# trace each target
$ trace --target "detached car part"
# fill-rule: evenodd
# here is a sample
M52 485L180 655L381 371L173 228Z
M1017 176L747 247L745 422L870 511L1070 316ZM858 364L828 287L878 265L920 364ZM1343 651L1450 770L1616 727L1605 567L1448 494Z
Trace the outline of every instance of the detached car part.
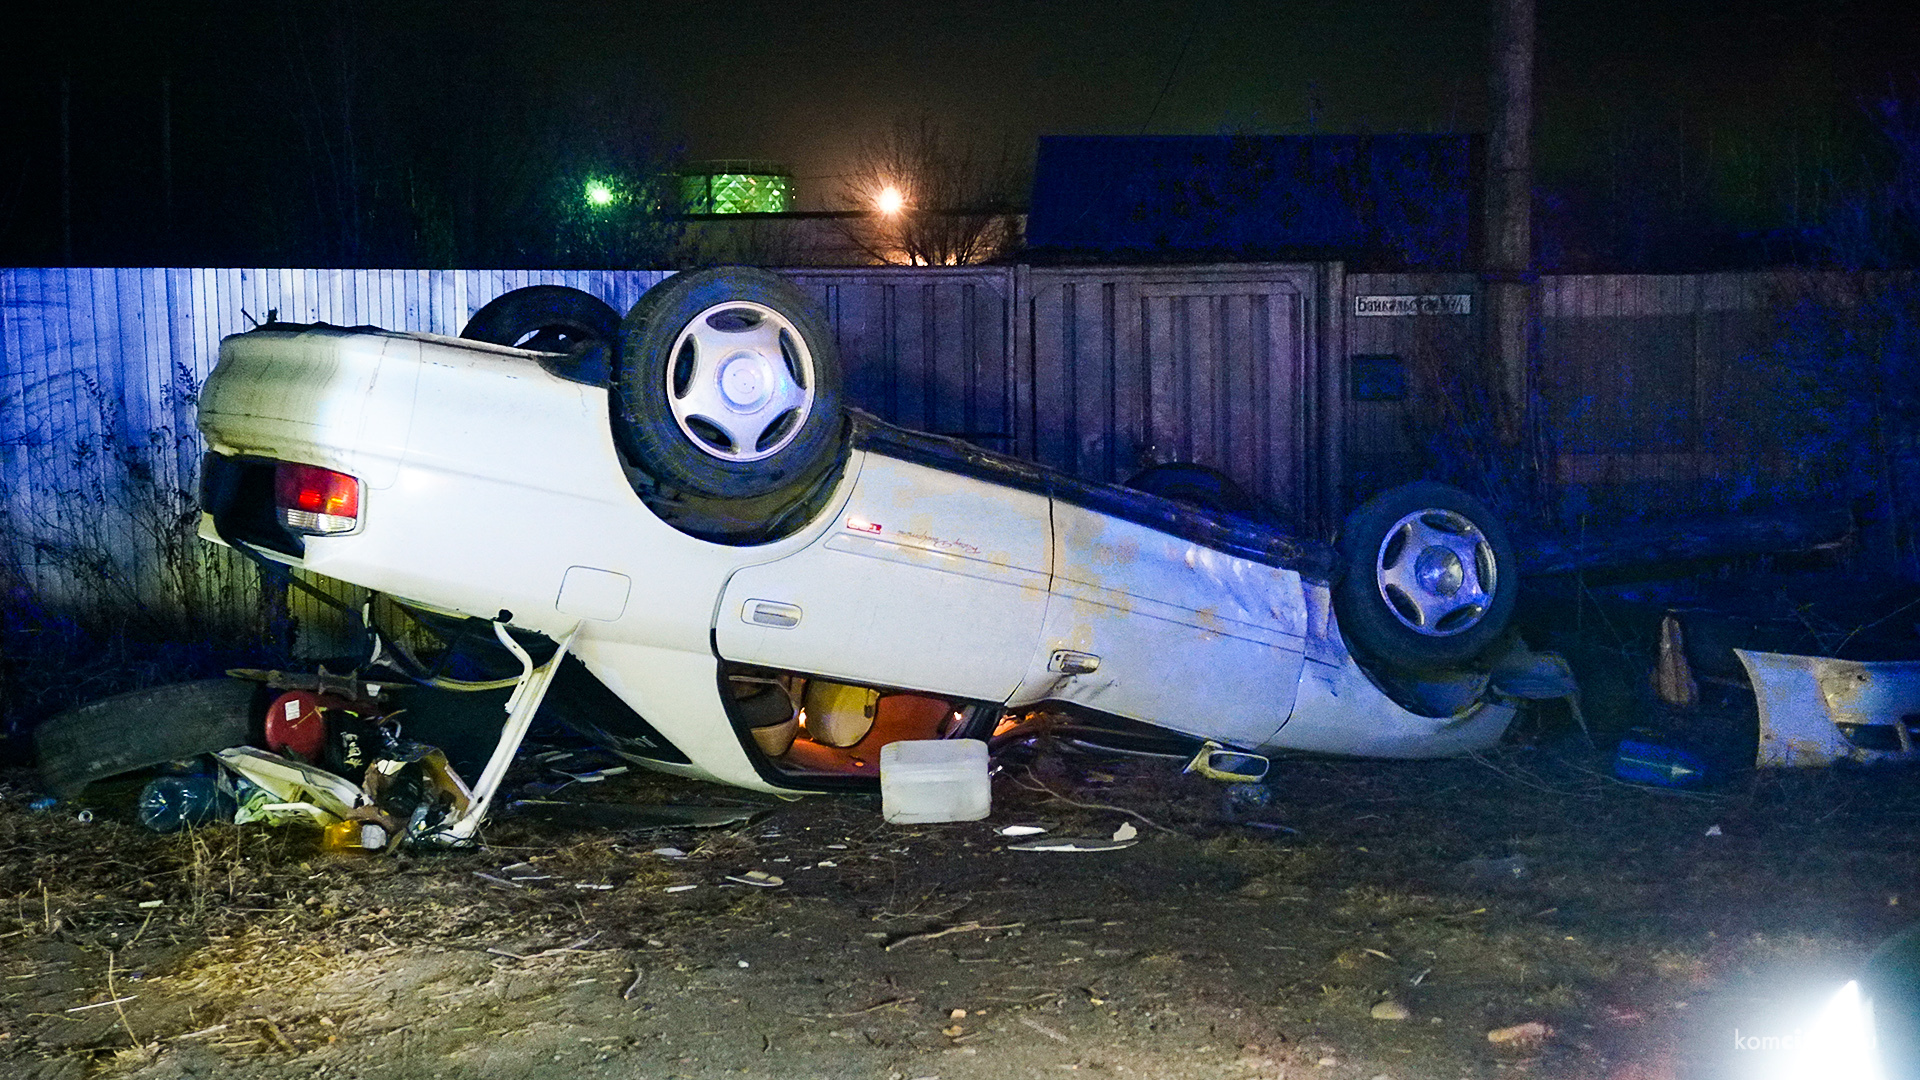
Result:
M1920 760L1920 661L1865 662L1734 649L1754 689L1759 721L1759 767L1822 767L1844 762L1860 764Z

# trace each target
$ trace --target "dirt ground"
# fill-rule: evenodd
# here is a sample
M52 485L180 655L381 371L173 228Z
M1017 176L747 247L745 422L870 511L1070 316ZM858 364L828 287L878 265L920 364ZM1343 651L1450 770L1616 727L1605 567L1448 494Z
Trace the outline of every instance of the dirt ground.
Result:
M1749 1076L1760 1052L1734 1051L1739 1031L1771 1033L1809 993L1830 988L1920 901L1914 856L1920 795L1906 774L1850 772L1740 779L1714 792L1678 794L1626 786L1605 775L1605 757L1563 734L1478 759L1432 763L1281 761L1263 807L1158 760L1081 758L1043 748L1005 761L988 822L890 827L872 797L821 797L779 804L751 824L696 831L506 817L491 827L485 852L367 857L320 853L315 833L247 825L157 837L133 823L126 791L101 790L85 823L74 804L32 812L30 773L9 776L0 814L0 1073L32 1078L819 1077L907 1080L1105 1075L1178 1078L1671 1077ZM618 803L729 803L739 793L681 780L630 774L560 796ZM1079 853L1012 851L999 826L1045 825L1053 836L1105 836L1132 822L1140 840L1121 850ZM780 880L770 887L740 882L754 870ZM1520 1037L1496 1044L1488 1033L1522 1025Z

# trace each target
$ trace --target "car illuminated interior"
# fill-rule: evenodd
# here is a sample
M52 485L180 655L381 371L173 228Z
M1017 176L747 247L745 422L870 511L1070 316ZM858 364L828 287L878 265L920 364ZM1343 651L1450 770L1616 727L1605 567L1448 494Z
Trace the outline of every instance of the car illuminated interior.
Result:
M729 676L735 720L748 733L750 743L775 770L789 777L826 776L878 778L881 747L894 741L956 738L967 719L966 703L928 695L890 691L792 675L734 674Z

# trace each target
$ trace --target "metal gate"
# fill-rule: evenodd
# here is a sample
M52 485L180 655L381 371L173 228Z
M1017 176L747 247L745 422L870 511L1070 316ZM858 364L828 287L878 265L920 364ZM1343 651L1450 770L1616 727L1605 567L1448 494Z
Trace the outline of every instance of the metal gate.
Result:
M1310 450L1319 427L1316 268L1267 265L1240 267L1026 269L1021 282L1022 405L1015 452L1089 479L1120 482L1145 465L1163 461L1194 462L1218 468L1281 513L1306 521L1320 508L1314 490L1319 466Z
M1320 408L1319 307L1325 269L1307 266L1261 265L1151 268L895 268L787 271L788 275L825 305L845 369L849 401L897 424L958 437L1097 481L1122 482L1148 463L1194 461L1219 469L1283 514L1310 521L1326 502L1318 490L1329 459L1311 451L1326 438L1327 414Z

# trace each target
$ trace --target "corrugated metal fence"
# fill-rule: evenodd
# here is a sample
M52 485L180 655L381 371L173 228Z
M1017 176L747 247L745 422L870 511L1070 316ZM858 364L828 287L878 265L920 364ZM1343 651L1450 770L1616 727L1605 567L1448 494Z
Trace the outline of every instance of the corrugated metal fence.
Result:
M119 618L151 618L160 630L176 624L260 626L278 614L265 608L254 571L232 555L195 540L192 489L202 446L193 422L197 390L217 359L220 339L276 316L285 321L377 325L454 335L479 305L512 287L549 282L573 285L625 306L666 274L651 272L393 271L121 268L0 270L0 484L6 493L0 549L0 587L25 587L53 610L108 612ZM297 594L291 611L296 620L317 610Z
M1092 478L1117 482L1152 460L1197 461L1221 468L1282 513L1322 530L1365 493L1419 474L1486 482L1488 414L1470 376L1481 355L1479 282L1473 275L1343 275L1336 264L1185 267L804 269L789 275L826 306L844 360L851 402L907 426L950 434ZM485 300L534 282L575 285L624 310L664 273L162 269L0 269L0 481L6 492L0 574L58 606L146 606L228 624L262 620L251 571L192 539L190 489L200 447L192 422L195 391L217 358L219 339L270 317L454 334ZM1830 437L1848 395L1812 393L1804 359L1831 348L1835 328L1818 320L1871 292L1860 280L1756 274L1661 277L1558 277L1539 285L1535 412L1549 504L1561 518L1714 511L1791 495L1828 497L1859 481L1849 442ZM1378 304L1360 315L1359 297L1403 298ZM1911 461L1910 431L1892 460Z

